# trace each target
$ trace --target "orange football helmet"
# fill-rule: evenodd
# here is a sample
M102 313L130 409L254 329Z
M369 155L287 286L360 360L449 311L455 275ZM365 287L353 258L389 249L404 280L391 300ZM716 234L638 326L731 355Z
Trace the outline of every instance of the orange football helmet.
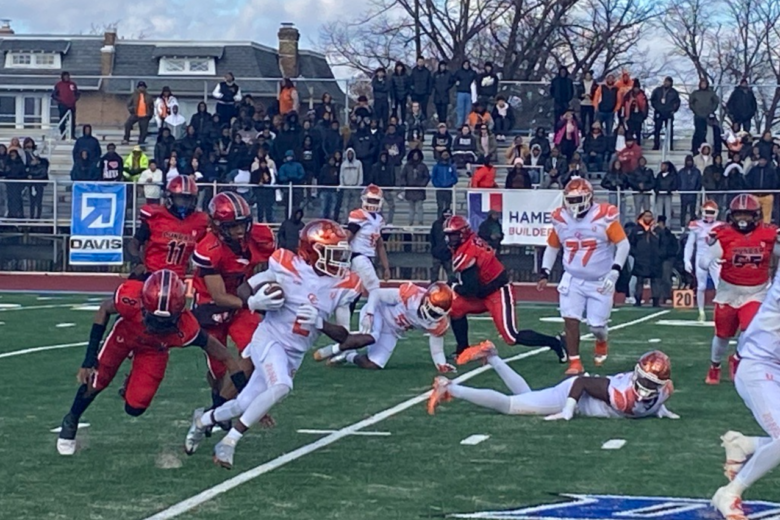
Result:
M361 199L362 203L362 207L365 211L373 213L381 211L382 206L384 201L382 188L374 184L369 184L362 192Z
M568 182L564 189L564 197L563 204L565 209L575 218L581 218L591 209L593 202L593 188L591 184L588 180L581 178L576 178Z
M442 282L435 282L429 286L424 295L419 308L419 313L422 318L428 321L437 321L450 313L454 296L452 289L446 284Z
M702 214L702 219L706 222L710 223L716 221L719 211L719 206L714 200L708 200L703 203L701 210Z
M300 233L299 256L320 274L340 278L346 276L350 268L351 250L346 233L338 223L327 219L315 219L306 224Z
M640 358L635 367L633 378L634 389L640 399L643 400L649 399L657 395L660 389L671 382L671 362L669 357L663 352L656 350L644 354Z
M453 215L445 220L443 228L448 245L451 249L455 249L467 240L473 235L473 231L470 226L467 219L459 215Z

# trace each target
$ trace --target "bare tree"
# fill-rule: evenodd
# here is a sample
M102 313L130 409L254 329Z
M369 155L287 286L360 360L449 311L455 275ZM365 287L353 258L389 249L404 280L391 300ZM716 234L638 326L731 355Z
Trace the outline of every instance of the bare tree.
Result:
M119 27L121 20L117 20L112 22L95 23L91 23L89 29L85 31L82 31L82 34L93 35L99 35L101 36L107 32L119 33ZM139 40L143 40L147 38L146 32L141 31L138 33L133 33L127 36L128 39Z

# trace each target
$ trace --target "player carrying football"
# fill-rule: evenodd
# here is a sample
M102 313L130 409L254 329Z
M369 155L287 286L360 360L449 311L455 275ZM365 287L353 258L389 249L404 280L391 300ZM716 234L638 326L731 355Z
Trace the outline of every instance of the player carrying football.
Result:
M709 255L699 259L699 267L706 270L714 263L721 264L721 274L715 298L715 334L712 341L711 354L711 364L705 382L709 384L719 384L721 376L721 363L728 347L729 339L736 335L738 330L746 330L766 296L769 284L769 269L772 255L780 256L777 225L763 223L760 203L754 195L740 194L732 200L727 220L729 224L714 229L711 237ZM733 381L739 358L732 355L729 359L730 374Z
M203 331L190 311L186 310L186 286L172 270L159 270L149 275L145 282L128 280L118 288L113 298L103 302L95 316L84 361L77 377L81 384L69 412L63 419L57 445L60 455L73 455L76 450L76 436L79 419L98 394L110 384L125 359L132 358L132 367L125 383L125 412L132 416L142 415L150 405L165 374L169 356L169 349L193 345L201 347L208 355L226 365L230 371L236 387L241 388L247 381L237 362L220 342ZM97 352L111 314L119 315L102 348Z
M507 363L498 356L495 346L490 341L485 341L464 351L458 357L458 365L483 358L491 365L513 394L506 395L491 389L479 389L463 386L443 376L437 376L434 381L433 390L428 402L428 412L434 415L436 406L455 397L505 414L518 415L543 415L546 420L571 419L576 415L607 418L635 418L654 417L678 419L677 415L667 410L664 404L673 393L670 359L660 351L648 352L640 358L633 372L621 373L606 377L578 376L566 379L556 386L533 391L523 377L511 369Z
M692 275L694 274L694 265L697 287L697 303L699 312L698 321L703 322L707 319L704 311L708 274L712 277L714 285L718 287L721 267L719 263L711 263L709 269L704 269L699 266L701 259L709 257L709 243L711 234L715 228L725 224L717 219L719 209L717 203L709 199L703 204L701 209L702 215L701 219L691 221L688 228L689 233L684 250L684 258L685 270ZM694 258L694 246L696 251Z
M580 357L580 322L587 317L587 323L596 339L595 350L595 364L600 367L608 356L608 325L613 303L614 288L630 250L629 242L620 223L620 214L615 206L605 203L593 204L593 188L587 180L578 178L570 181L564 189L563 206L552 213L553 229L548 238L548 243L543 256L541 273L537 288L541 291L546 287L550 274L560 250L564 250L562 261L564 273L557 287L560 304L560 313L564 320L569 363L566 375L582 374L584 370Z
M383 271L383 277L386 282L390 277L390 271L388 259L381 231L384 226L384 219L380 212L383 204L383 194L382 189L371 183L363 191L361 197L362 207L352 210L349 215L349 220L346 227L352 252L351 270L360 277L363 287L370 293L381 286L373 262L374 257L378 255Z
M728 520L748 520L742 508L742 493L780 464L780 272L778 272L770 289L755 317L739 339L738 350L740 361L735 380L735 387L745 404L752 412L755 419L768 435L764 437L748 437L731 430L721 437L726 453L725 473L731 483L717 490L711 502Z
M137 264L130 278L143 280L153 272L162 269L171 269L183 280L192 255L198 242L206 235L209 221L208 215L196 209L198 196L198 188L194 179L185 175L180 175L168 182L164 194L163 205L144 205L140 211L141 224L128 246L128 254L132 264Z
M346 342L323 347L313 353L316 361L328 360L328 364L350 363L364 369L383 369L389 360L399 340L407 330L416 329L428 332L431 356L439 372L443 373L455 371L454 367L447 362L444 353L444 341L443 337L449 326L448 316L453 300L453 293L450 287L438 281L426 289L408 282L397 288L381 288L369 293L368 301L360 312L361 334L351 334ZM357 349L368 346L365 353L358 353Z
M250 207L240 195L232 192L224 192L215 196L208 205L211 222L209 233L198 243L193 256L193 261L197 268L193 281L195 296L193 312L204 329L224 344L231 338L240 352L248 345L260 320L260 315L249 310L244 302L237 294L238 287L249 278L260 264L267 262L275 247L274 234L268 226L261 224L253 224ZM223 402L220 396L220 382L225 374L225 366L219 360L209 357L208 364L210 372L209 377L215 407Z
M530 330L517 331L513 290L503 264L497 258L494 250L474 233L464 217L456 215L447 219L444 224L444 233L449 247L453 253L453 270L460 276L460 282L454 286L455 295L450 315L452 328L457 344L457 355L469 346L467 315L489 312L498 331L506 343L513 345L519 344L532 347L547 346L557 354L561 362L565 362L566 358L562 337L549 336Z
M250 277L247 305L252 310L266 310L265 317L255 331L250 344L241 355L251 358L255 368L247 385L236 398L209 412L198 409L193 413L193 422L185 441L185 451L191 454L197 449L209 426L238 417L229 433L214 448L214 462L224 467L232 468L236 444L249 427L255 424L292 390L294 374L299 368L305 354L313 345L322 332L336 342L343 342L348 338L349 305L362 291L360 279L349 270L351 252L347 235L340 225L330 220L318 219L310 222L302 229L298 255L284 249L276 250L270 259L268 270ZM283 299L269 303L263 285L278 284L283 292ZM335 314L337 325L325 321Z

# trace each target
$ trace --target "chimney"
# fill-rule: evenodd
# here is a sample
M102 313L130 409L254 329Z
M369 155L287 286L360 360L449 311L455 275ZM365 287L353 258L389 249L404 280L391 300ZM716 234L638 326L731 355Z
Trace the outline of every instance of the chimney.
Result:
M112 75L114 61L115 45L117 38L117 33L112 30L104 32L104 44L101 50L101 76L108 76Z
M288 78L294 78L298 77L298 49L300 36L299 32L292 23L282 23L278 33L279 46L278 44L279 66L283 77Z
M9 19L0 19L0 36L5 35L11 35L15 34L10 24L11 20Z

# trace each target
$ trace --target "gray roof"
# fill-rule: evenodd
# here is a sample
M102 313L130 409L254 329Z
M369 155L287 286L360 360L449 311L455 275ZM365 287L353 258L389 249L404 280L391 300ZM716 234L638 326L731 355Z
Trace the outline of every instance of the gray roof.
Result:
M78 78L78 76L99 76L101 71L101 54L100 50L103 44L102 37L80 37L69 40L64 39L32 38L0 38L0 86L1 90L50 90L59 79L61 71L68 71L82 90L96 90L100 81L97 77L93 79ZM5 64L4 53L16 49L24 49L33 52L49 52L45 49L53 49L56 45L62 48L61 42L66 43L66 52L61 55L62 65L60 70L48 69L44 70L38 69L6 68Z
M151 57L155 59L163 57L177 57L181 58L188 57L199 57L203 58L210 57L218 59L222 58L224 51L224 47L220 46L156 46Z
M19 40L11 40L5 39L0 41L0 51L11 52L26 52L49 53L67 53L70 46L70 41L66 40L31 40L27 39Z

